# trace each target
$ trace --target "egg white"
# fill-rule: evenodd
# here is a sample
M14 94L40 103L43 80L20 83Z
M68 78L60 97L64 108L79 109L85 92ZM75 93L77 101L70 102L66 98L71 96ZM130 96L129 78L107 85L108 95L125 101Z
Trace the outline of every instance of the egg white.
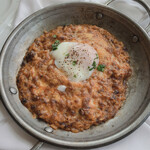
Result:
M91 75L93 73L94 69L89 69L93 67L93 62L95 61L97 67L99 60L97 52L94 48L87 44L80 43L74 42L61 42L63 43L59 44L56 50L51 52L52 55L55 59L55 66L56 64L57 68L61 68L66 74L67 75L69 80L75 82L79 82L88 79Z

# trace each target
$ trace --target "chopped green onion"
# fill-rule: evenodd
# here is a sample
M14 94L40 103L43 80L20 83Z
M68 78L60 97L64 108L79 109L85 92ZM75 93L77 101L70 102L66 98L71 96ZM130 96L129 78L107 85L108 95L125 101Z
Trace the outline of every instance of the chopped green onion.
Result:
M54 43L53 45L52 43L52 49L53 51L57 49L57 48L60 43L59 39L58 41L57 39Z
M74 79L75 78L78 76L74 75Z
M92 65L95 70L96 67L96 62L94 60Z
M68 53L64 56L68 57L69 55L69 53Z
M74 67L77 63L77 61L73 61L72 64Z
M100 64L97 68L98 71L104 72L104 70L106 66L102 64Z
M60 41L58 40L55 41L56 44L60 44Z
M94 59L91 69L88 65L89 72L90 71L96 68L96 63Z
M94 59L98 59L98 54L96 54L96 58Z
M55 35L53 35L53 38L57 38L57 36Z
M95 68L89 68L89 71L93 70Z

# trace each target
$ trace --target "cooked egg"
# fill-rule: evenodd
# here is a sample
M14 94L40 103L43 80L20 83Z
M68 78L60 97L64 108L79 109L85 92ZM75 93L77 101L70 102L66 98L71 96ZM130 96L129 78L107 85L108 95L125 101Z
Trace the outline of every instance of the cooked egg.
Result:
M66 88L66 86L64 85L59 85L57 89L62 92L65 92Z
M55 59L55 63L56 67L61 69L61 70L65 72L68 77L69 80L75 82L79 82L88 79L91 75L98 64L99 62L99 58L97 52L94 48L87 44L80 43L74 42L62 42L62 43L58 45L57 49L51 52L52 55Z

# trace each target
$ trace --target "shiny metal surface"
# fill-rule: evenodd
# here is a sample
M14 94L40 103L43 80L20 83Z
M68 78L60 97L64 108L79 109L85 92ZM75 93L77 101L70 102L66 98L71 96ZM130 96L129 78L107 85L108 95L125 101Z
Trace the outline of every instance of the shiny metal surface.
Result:
M40 149L43 145L44 143L39 141L29 150L40 150Z
M117 141L133 131L147 118L150 113L150 87L149 89L150 81L150 40L145 30L135 23L132 20L111 8L106 7L100 4L76 2L77 3L67 3L45 8L35 13L26 19L15 29L6 42L3 48L0 59L0 71L1 69L0 84L1 96L5 106L14 119L25 129L34 136L44 141L63 146L72 147L78 147L83 148L101 146ZM128 93L126 102L121 110L117 113L116 117L105 123L80 133L73 133L60 130L55 130L51 133L49 133L44 130L48 125L41 121L32 118L32 116L29 112L21 103L18 96L18 93L14 95L10 93L9 88L13 87L17 89L16 84L16 75L26 51L35 38L42 34L44 29L48 31L60 25L75 24L94 24L106 29L113 34L120 40L124 42L127 48L131 58L131 63L133 70L133 75L128 84ZM132 39L134 36L138 36L138 41L133 43ZM98 13L103 15L101 19L97 18Z

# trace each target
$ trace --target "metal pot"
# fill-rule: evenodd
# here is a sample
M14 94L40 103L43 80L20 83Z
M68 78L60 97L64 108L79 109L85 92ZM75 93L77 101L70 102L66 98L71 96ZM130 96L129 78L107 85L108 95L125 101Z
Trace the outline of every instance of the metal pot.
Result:
M11 34L5 43L2 50L0 58L0 69L1 73L0 80L0 90L3 103L10 114L16 121L20 125L31 134L39 139L39 140L50 143L68 147L85 148L101 146L114 142L124 137L133 131L143 123L150 113L150 87L149 89L150 81L150 39L147 33L150 29L150 24L147 28L146 31L136 23L126 16L118 12L113 9L103 5L93 3L81 2L66 3L50 6L38 11L23 21ZM92 127L84 132L75 133L59 130L52 130L47 124L36 119L33 119L31 114L21 103L18 96L18 92L16 84L16 76L21 63L27 49L34 39L42 34L44 29L48 31L60 25L67 25L70 24L93 24L104 28L117 37L117 39L123 41L128 50L131 60L131 65L133 69L133 73L132 77L129 81L128 88L128 94L127 99L123 107L114 118L101 125ZM142 1L138 1L147 9L150 15L149 7ZM39 143L36 148L43 144ZM112 0L107 3L108 5Z

